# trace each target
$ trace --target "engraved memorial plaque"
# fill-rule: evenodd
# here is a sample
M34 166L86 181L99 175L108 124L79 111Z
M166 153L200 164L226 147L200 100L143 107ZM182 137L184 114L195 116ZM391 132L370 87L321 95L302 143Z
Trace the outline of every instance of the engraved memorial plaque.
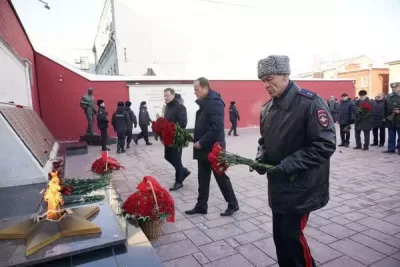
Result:
M4 117L9 124L14 130L21 140L32 154L37 160L41 166L44 166L49 159L51 151L55 142L55 139L41 119L36 113L33 109L20 108L12 107L0 107L0 112Z

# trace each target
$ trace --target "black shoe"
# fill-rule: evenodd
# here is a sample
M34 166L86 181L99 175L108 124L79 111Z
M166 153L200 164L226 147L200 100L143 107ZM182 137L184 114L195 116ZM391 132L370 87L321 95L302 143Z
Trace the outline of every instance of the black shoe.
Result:
M343 143L341 143L337 146L340 147L344 147L346 145Z
M345 146L347 149L349 147L349 143L346 143Z
M360 147L358 146L357 146L352 149L362 149L361 145Z
M381 144L377 147L383 147L384 145L385 144Z
M189 215L200 214L207 214L207 211L198 209L199 208L194 208L194 209L186 211L185 210L185 214Z
M136 145L138 145L138 138L136 136L133 140Z
M179 189L183 187L183 184L181 183L177 183L175 182L173 186L174 187L169 188L170 191L174 191Z
M228 136L231 136L231 132L228 132Z
M189 170L185 169L185 172L183 176L183 180L185 180L191 173Z
M234 136L240 136L238 134L234 134Z
M125 153L126 151L123 147L120 151L120 153Z
M387 154L391 154L395 153L395 151L391 151L388 150L386 151L381 152Z
M367 147L364 147L361 149L365 151L368 150L370 149Z
M153 144L151 142L147 142L146 145L149 146Z
M378 144L374 144L376 143L369 145L371 146L378 146Z
M239 210L239 207L234 207L236 208L229 208L224 212L219 215L223 216L230 216L234 214L235 212Z
M116 153L119 154L121 153L121 150L118 146L117 151Z
M128 143L126 146L127 150L128 149L130 148L130 144Z

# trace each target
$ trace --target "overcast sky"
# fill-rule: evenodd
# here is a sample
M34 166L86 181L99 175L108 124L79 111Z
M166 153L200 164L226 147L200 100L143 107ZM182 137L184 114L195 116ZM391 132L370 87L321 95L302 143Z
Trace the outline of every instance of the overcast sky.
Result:
M334 57L338 59L366 54L376 60L385 55L386 59L400 59L400 36L399 32L400 18L400 0L363 1L359 0L291 0L167 0L116 0L128 3L136 11L147 16L164 27L172 27L174 32L182 35L197 48L192 52L200 58L212 48L212 56L206 63L203 59L202 64L219 64L225 73L244 73L249 74L255 72L257 60L270 54L286 54L290 56L293 72L307 71L312 63L313 56L316 54L329 60ZM34 0L12 0L34 46L44 53L48 52L70 63L81 55L89 54L94 42L98 24L104 4L104 0L46 0L52 9L46 10L41 2ZM194 56L191 63L196 64L196 56Z

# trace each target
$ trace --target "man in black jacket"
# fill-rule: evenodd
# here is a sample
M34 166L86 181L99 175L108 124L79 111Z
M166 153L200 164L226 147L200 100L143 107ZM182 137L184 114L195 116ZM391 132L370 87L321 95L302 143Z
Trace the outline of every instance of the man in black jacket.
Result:
M351 124L353 124L355 119L355 106L352 100L348 98L348 94L344 93L341 95L341 99L342 98L338 108L338 122L340 126L340 133L341 143L337 146L341 147L346 146L344 147L349 147L350 141L350 134Z
M237 131L237 124L240 119L239 113L235 105L235 101L231 101L230 103L229 112L229 119L231 123L231 127L228 133L229 137L231 135L232 131L234 132L234 136L238 136Z
M124 102L119 101L117 105L117 109L114 113L112 119L112 123L114 130L117 134L117 153L124 153L125 151L125 138L127 129L130 122L129 116L127 112L125 112L124 106Z
M400 82L394 82L390 84L392 92L387 95L385 99L385 115L388 127L388 150L384 151L384 153L395 153L396 147L399 155L400 155ZM396 144L396 133L397 135L397 147Z
M105 104L103 100L98 100L97 103L98 107L97 118L97 125L100 131L101 135L102 152L103 151L107 151L111 150L107 147L107 138L108 138L107 134L108 122L109 122L107 116L109 115L108 114L105 108Z
M373 142L370 146L376 146L383 147L385 143L386 131L386 125L384 111L385 93L381 93L376 96L374 103L373 101L373 105L372 117L373 127ZM378 134L379 131L379 136Z
M229 177L225 174L219 174L212 169L208 157L208 153L211 152L213 145L218 141L222 147L225 147L224 116L224 109L225 105L219 93L211 89L209 82L206 78L202 77L195 81L194 85L194 89L197 99L196 103L199 105L199 109L196 113L195 127L194 132L194 158L198 163L198 180L199 186L198 191L199 195L195 207L191 210L185 211L186 214L207 214L211 174L212 171L225 200L228 204L227 210L220 215L223 216L229 216L240 209Z
M137 125L137 119L134 113L131 109L131 103L132 102L128 101L126 102L125 103L125 111L128 113L130 121L129 121L126 134L126 147L129 148L130 148L130 144L132 140L133 136L132 132L133 128L133 125L136 129Z
M139 113L139 126L141 130L141 131L134 139L135 144L138 145L138 140L142 138L144 138L146 145L153 145L151 144L153 143L149 142L148 131L148 127L152 121L149 115L147 108L147 103L144 101L143 100L140 104Z
M180 103L178 98L176 97L175 90L171 88L166 88L164 91L164 97L166 105L164 114L164 118L169 121L179 124L180 127L184 129L187 125L187 114L186 107ZM190 171L182 165L182 149L179 149L165 146L164 156L167 161L175 168L175 181L174 185L169 189L172 191L177 190L183 187L183 181L190 175Z
M263 106L260 117L260 131L261 135L256 160L276 167L267 172L268 183L268 201L272 210L273 228L273 234L279 266L316 266L312 256L303 232L311 211L317 210L325 206L329 200L329 182L330 158L336 150L336 136L334 123L325 100L314 93L304 89L300 89L294 82L289 79L290 71L289 57L272 55L258 62L258 75L272 99ZM255 169L261 175L266 173L265 169Z
M373 104L367 96L367 92L364 90L360 90L358 94L359 98L355 103L356 114L355 119L355 132L356 146L353 148L356 149L369 150L370 140L370 133L373 127L372 114L372 110L364 115L361 114L359 110L363 104L363 103L368 104L373 108ZM362 131L364 135L364 144L362 147L361 136Z

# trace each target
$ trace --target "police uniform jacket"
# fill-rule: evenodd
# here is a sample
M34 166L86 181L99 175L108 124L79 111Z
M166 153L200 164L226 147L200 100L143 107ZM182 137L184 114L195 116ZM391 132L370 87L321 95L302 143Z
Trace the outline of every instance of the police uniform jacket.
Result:
M266 103L262 108L260 122L260 131L261 135L257 157L259 161L276 166L280 174L274 173L268 174L268 188L269 204L273 212L303 214L321 208L329 202L329 184L330 158L336 149L336 136L334 123L326 103L322 98L307 90L301 89L292 81L278 100L274 99ZM290 181L289 177L294 177L294 181Z
M107 116L108 114L104 107L100 106L98 110L97 117L97 125L99 129L99 130L103 130L108 128L108 121L109 123Z
M393 114L393 112L396 108L400 108L400 95L394 94L393 92L386 96L385 101L384 108L385 112L385 116L386 118ZM400 128L400 114L396 114L395 116L394 114L393 120L387 122L389 127L394 128Z
M124 108L129 117L129 121L127 126L129 131L130 130L134 129L133 128L133 124L136 128L137 126L137 119L133 111L132 111L130 107L125 106Z
M115 132L119 133L126 132L128 128L128 124L130 123L130 119L128 114L125 110L123 106L119 107L117 107L117 109L112 118L112 124L115 131Z

